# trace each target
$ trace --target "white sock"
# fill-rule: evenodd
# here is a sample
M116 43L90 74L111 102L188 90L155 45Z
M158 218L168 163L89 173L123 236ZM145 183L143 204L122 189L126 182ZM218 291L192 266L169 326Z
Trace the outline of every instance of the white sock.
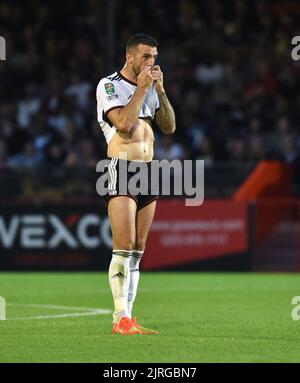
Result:
M136 297L138 286L140 274L139 267L140 261L143 254L143 251L138 251L134 250L130 259L130 281L129 285L128 302L128 311L130 318L132 314L133 304Z
M128 293L130 278L130 269L129 265L132 252L125 250L113 250L113 253L109 268L109 282L113 297L115 310L113 314L113 322L119 322L121 318L125 316L127 317L129 316L128 309Z

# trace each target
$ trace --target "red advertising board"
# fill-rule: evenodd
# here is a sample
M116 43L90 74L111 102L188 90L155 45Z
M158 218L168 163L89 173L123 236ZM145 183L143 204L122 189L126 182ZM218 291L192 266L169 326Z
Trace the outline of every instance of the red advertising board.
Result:
M230 255L247 251L248 245L248 229L247 204L236 202L229 200L217 201L211 200L207 201L202 205L194 207L185 206L184 200L160 200L158 203L154 221L148 238L145 255L142 260L142 265L144 269L157 269L210 258Z

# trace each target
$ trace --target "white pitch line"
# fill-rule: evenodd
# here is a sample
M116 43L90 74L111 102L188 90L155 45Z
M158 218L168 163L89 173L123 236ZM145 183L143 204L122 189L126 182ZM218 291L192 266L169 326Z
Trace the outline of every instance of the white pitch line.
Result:
M51 309L75 310L89 310L82 312L77 312L65 314L43 315L22 317L6 318L6 320L27 320L42 319L61 318L70 317L89 316L98 315L109 314L113 311L106 309L101 309L84 307L64 306L57 305L37 304L26 304L10 303L7 305L11 306L32 307L39 307Z
M87 312L75 313L64 314L52 315L41 316L23 317L8 318L5 320L24 320L41 319L60 318L70 317L89 316L106 314L110 314L112 312L109 310L98 310L93 312L91 311Z
M41 307L50 309L54 309L73 310L86 310L93 311L98 310L100 309L94 308L85 307L69 306L57 305L39 304L32 304L14 303L7 303L7 306L14 306L33 307Z

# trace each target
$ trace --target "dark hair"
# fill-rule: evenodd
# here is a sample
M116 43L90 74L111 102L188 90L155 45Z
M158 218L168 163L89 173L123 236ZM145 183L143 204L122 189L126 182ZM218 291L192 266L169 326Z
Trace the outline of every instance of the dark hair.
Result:
M152 37L142 33L137 33L132 36L129 39L126 46L126 50L127 52L130 48L138 46L140 44L148 45L149 46L154 47L158 47L158 43L156 39Z

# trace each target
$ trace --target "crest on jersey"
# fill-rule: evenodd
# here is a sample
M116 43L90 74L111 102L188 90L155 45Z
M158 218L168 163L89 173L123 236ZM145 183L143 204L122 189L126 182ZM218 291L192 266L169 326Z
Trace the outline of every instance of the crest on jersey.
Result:
M106 93L109 95L111 95L115 93L115 89L113 84L111 83L106 83L108 84L104 84Z

